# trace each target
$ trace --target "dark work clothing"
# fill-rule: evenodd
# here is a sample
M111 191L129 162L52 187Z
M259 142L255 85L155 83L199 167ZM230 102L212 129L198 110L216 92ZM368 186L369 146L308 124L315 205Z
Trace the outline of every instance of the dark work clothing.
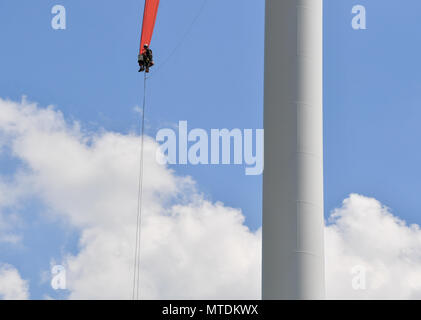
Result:
M153 60L152 50L148 48L147 48L143 54L144 56L144 61L145 67L149 67L151 64L151 63Z
M139 58L139 64L140 68L139 72L141 72L145 70L146 68L146 72L149 72L149 68L154 64L153 61L153 57L152 50L149 48L145 48L142 54Z

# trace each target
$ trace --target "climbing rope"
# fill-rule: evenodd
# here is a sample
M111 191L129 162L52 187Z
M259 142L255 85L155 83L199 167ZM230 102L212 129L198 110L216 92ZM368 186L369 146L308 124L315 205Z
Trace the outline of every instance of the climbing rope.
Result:
M143 189L143 173L144 151L145 111L146 107L146 99L147 79L146 72L144 75L144 88L143 103L141 111L141 136L140 155L139 170L138 193L137 212L136 235L135 251L134 266L133 287L132 298L134 300L140 300L140 287L141 283L140 278L141 256L141 233L142 211Z
M144 88L143 103L141 111L141 134L140 151L139 174L138 188L136 234L135 252L134 259L133 283L132 298L134 300L141 300L141 275L140 271L141 267L141 233L142 213L143 191L143 178L144 146L145 117L147 84L147 80L153 76L147 76L146 71L144 74ZM198 19L201 15L208 1L209 0L203 0L202 4L198 12L180 40L167 57L154 72L153 75L156 74L172 57L174 55L190 33Z

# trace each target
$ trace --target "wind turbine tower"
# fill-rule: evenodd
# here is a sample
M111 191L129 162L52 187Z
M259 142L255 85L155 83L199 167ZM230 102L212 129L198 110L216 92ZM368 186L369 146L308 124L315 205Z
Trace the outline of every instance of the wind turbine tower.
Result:
M323 204L323 0L266 0L264 125L265 131L265 164L263 180L263 259L262 296L264 300L285 299L324 299L324 229Z

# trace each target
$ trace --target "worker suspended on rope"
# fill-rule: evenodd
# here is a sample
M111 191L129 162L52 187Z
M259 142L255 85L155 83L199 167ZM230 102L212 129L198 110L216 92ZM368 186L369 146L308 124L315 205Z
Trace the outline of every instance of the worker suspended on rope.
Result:
M147 73L149 73L149 68L153 66L154 65L153 58L152 50L149 48L148 44L144 44L144 49L142 54L140 56L139 54L138 62L140 67L139 72L143 72L144 71Z
M149 72L149 68L154 65L152 51L149 46L150 45L153 33L158 10L159 6L159 0L145 0L145 4L143 20L140 50L138 58L138 62L140 67L139 72Z

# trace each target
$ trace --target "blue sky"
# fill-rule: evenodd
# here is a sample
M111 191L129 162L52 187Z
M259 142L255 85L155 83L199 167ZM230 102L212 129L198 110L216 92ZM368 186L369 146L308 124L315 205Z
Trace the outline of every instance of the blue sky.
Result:
M325 0L324 122L325 126L325 217L351 193L359 193L379 200L408 222L421 224L419 205L421 151L418 147L421 136L419 121L421 114L421 74L419 64L421 53L419 12L421 4L418 0L406 0L395 3L379 0ZM138 129L138 114L132 110L142 99L143 77L137 73L137 59L143 2L139 0L113 1L83 0L41 1L8 0L0 3L0 38L2 43L0 65L0 97L19 101L23 95L43 106L56 105L69 120L78 120L91 130L106 130L127 133ZM209 0L190 32L184 36L203 5L202 0L166 1L162 0L152 45L158 72L152 72L148 85L147 110L147 134L154 136L159 129L187 120L190 128L263 128L263 81L264 1ZM7 261L19 267L23 276L32 279L31 293L34 298L41 298L45 293L53 294L46 284L39 284L39 273L48 268L51 257L59 260L63 249L76 253L77 232L65 228L58 223L35 218L25 232L25 249L16 249L0 244L0 261ZM187 166L173 166L179 175L191 175L197 182L200 189L208 198L243 210L247 225L254 230L261 226L261 177L245 176L243 166ZM367 30L356 31L351 28L351 9L358 3L367 7ZM67 30L58 31L51 28L51 8L57 4L65 5L67 12ZM10 175L17 165L16 160L4 155L0 160L0 174ZM30 218L33 212L43 211L42 206L34 200L24 213Z
M421 185L420 172L418 168L421 158L421 153L418 147L421 131L419 126L421 93L421 77L418 60L421 52L421 44L416 40L421 30L419 19L420 2L410 0L401 1L399 5L386 1L326 1L325 20L325 170L326 213L336 206L349 192L357 192L380 200L409 222L420 223L419 192ZM349 16L349 7L356 3L365 4L367 11L367 31L355 31L345 22Z

